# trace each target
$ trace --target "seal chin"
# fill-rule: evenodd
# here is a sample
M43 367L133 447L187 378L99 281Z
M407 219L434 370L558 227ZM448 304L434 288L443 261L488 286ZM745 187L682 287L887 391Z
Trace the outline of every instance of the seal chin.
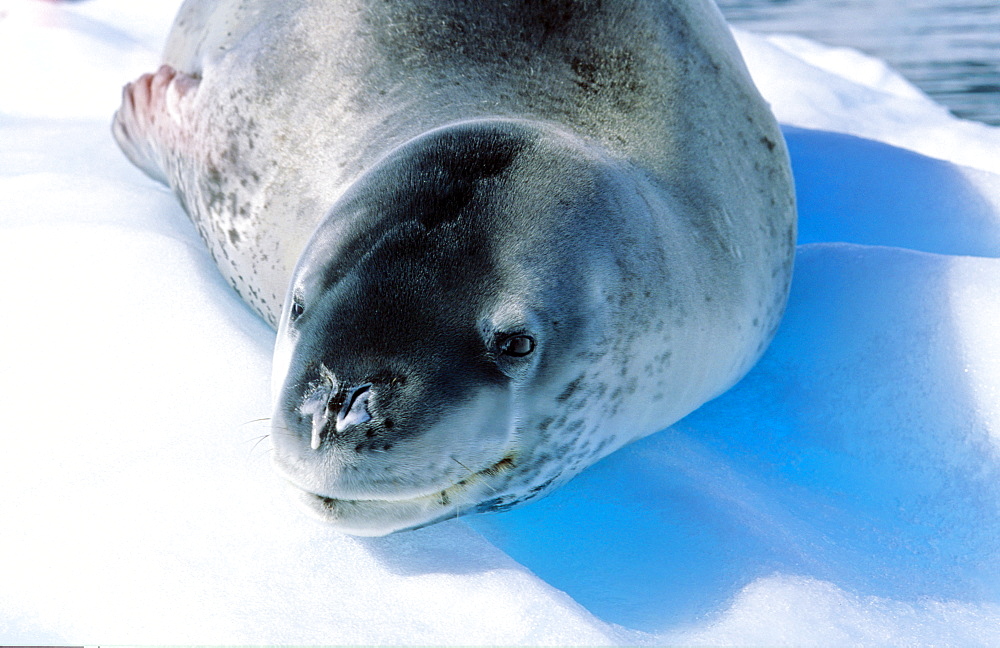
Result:
M396 499L342 499L311 492L289 482L297 499L313 514L342 531L353 535L374 537L387 535L394 532L419 528L450 518L455 518L474 510L487 495L496 493L489 482L498 475L513 469L515 457L508 455L495 464L460 481L426 495Z

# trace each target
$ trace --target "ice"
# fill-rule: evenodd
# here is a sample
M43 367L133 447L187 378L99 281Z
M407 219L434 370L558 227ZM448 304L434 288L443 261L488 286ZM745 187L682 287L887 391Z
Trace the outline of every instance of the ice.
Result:
M736 33L752 73L783 124L794 166L801 218L796 274L786 319L770 351L745 380L677 425L614 454L545 500L504 514L447 522L419 531L370 540L340 535L294 507L268 461L269 370L273 334L224 283L172 194L130 166L111 141L108 125L124 82L156 67L158 50L179 1L90 0L77 3L0 0L0 398L4 433L0 464L0 632L3 643L606 644L986 645L1000 642L1000 178L1000 129L955 119L875 58L791 37Z
M843 48L828 48L798 37L776 36L766 37L739 30L733 30L754 80L782 124L847 133L888 143L962 165L1000 173L1000 129L976 122L958 120L892 71L882 62Z
M1000 256L1000 175L986 172L923 156L907 150L845 134L785 127L785 134L795 166L796 191L800 213L799 243L838 241L898 247L950 255Z
M665 629L669 611L672 624L712 612L734 595L738 586L775 573L804 574L838 583L854 591L911 601L934 596L995 602L1000 594L1000 571L995 568L1000 549L998 439L977 411L985 405L965 385L980 372L996 378L1000 358L994 356L979 370L961 361L967 350L948 312L953 286L977 278L977 291L1000 296L1000 278L988 275L996 260L932 255L893 248L817 243L799 248L799 272L781 333L762 362L737 387L668 430L623 449L544 501L506 515L474 519L471 524L524 564L604 618L648 630ZM590 581L577 575L585 567Z

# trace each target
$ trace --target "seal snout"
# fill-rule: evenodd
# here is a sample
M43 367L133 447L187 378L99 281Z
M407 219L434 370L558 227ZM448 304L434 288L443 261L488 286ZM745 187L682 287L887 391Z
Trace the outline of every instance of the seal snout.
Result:
M299 410L302 416L311 420L311 450L318 450L332 423L332 429L339 435L353 426L370 421L371 416L368 410L368 405L372 384L367 383L354 387L336 387L328 382L305 398Z

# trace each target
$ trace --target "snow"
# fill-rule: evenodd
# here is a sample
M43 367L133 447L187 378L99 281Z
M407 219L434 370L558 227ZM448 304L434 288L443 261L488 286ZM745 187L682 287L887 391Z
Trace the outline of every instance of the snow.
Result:
M505 514L474 517L375 540L339 535L295 509L267 461L268 373L273 334L226 286L172 195L130 166L109 138L109 121L124 82L157 65L157 51L179 1L90 0L80 3L0 0L0 403L4 430L0 469L0 636L4 643L777 644L986 645L1000 642L1000 185L1000 129L955 119L876 59L792 37L736 33L752 73L785 128L800 198L800 246L789 312L772 347L746 380L678 424L614 454L545 500Z
M929 156L941 158L962 165L1000 173L1000 129L977 122L958 120L893 71L884 63L848 49L827 47L795 36L762 36L735 30L736 38L753 77L762 93L771 104L777 118L782 124L847 133L884 142Z

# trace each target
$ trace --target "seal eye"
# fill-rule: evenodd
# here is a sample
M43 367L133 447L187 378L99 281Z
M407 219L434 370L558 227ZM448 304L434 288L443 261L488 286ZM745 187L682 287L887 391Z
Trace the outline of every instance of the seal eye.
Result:
M304 310L304 306L298 300L294 300L291 306L290 313L290 319L294 321L300 316L301 316Z
M520 358L528 355L535 349L535 341L531 336L519 334L506 338L500 345L500 352L505 355Z

